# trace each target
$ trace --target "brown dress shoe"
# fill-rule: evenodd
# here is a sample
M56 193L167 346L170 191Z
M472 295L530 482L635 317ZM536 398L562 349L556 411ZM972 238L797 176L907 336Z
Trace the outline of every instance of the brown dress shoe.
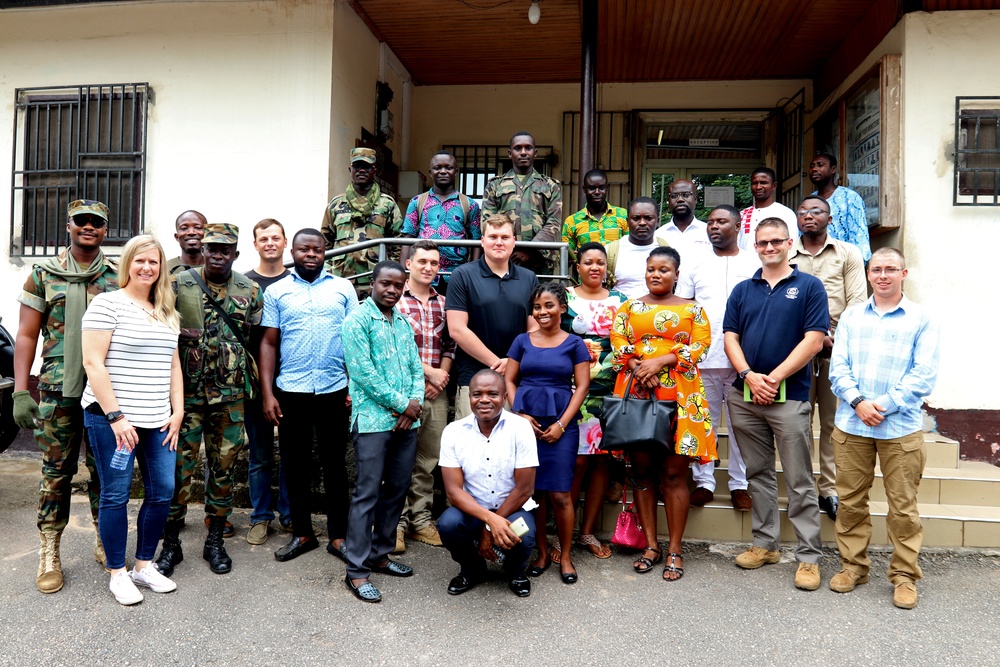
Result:
M738 489L731 492L731 501L734 510L742 512L749 512L752 508L752 498L748 491L744 489Z
M702 487L697 487L690 495L690 506L701 507L711 502L714 500L714 493L706 488Z

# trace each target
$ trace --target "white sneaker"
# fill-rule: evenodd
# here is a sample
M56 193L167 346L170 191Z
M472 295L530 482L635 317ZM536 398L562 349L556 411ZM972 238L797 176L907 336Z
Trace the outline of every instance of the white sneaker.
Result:
M140 570L133 569L128 573L133 583L137 586L142 586L147 587L156 593L166 593L174 591L177 587L176 583L162 574L150 564Z
M124 569L111 577L109 588L112 593L118 602L123 605L131 605L139 603L143 601L143 595L136 587L128 573Z

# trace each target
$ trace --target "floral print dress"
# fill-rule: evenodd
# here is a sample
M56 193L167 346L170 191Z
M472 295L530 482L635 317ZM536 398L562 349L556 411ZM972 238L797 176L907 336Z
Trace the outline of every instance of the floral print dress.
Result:
M577 295L575 288L571 287L567 291L568 309L562 320L562 328L583 338L591 357L591 381L588 394L581 409L581 418L579 422L579 444L578 455L607 454L600 449L602 434L599 418L601 414L603 397L611 394L617 373L612 367L612 350L610 334L615 316L620 305L628 300L626 295L614 290L609 290L609 296L600 300L587 299Z
M641 360L673 353L679 358L675 367L665 367L659 374L660 384L655 391L657 399L677 401L678 416L674 447L677 454L698 459L704 464L718 459L712 422L703 384L697 366L707 353L711 342L710 323L699 304L692 302L676 305L650 305L638 300L628 300L618 309L610 336L613 352L612 368L619 373L614 388L615 396L623 396L631 373L624 369L630 358ZM633 386L632 395L648 398L648 390Z

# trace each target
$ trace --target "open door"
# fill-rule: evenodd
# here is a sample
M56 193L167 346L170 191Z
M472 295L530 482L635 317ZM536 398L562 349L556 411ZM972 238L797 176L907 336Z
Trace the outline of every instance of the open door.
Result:
M803 139L804 133L805 91L803 87L777 110L777 115L780 121L779 135L778 167L777 171L780 185L780 193L778 199L785 205L795 210L804 195L803 189L804 147Z

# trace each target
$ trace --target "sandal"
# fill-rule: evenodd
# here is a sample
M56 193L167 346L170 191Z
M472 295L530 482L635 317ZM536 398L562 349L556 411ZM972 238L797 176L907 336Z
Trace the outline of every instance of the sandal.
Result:
M558 538L557 538L554 543L550 546L551 560L552 563L559 564L561 563L561 544Z
M672 552L668 554L669 559L663 570L663 580L670 582L677 581L683 577L684 571L684 567L676 567L674 564L677 558L683 558L682 554ZM669 572L678 575L673 578L666 577Z
M612 553L610 547L602 543L592 534L581 534L578 539L577 544L587 549L598 559L606 559L611 557Z
M647 547L643 552L643 554L633 565L636 572L642 574L651 571L656 564L662 561L663 558L662 551L658 548ZM650 551L655 553L656 557L652 559L646 558L645 553Z

